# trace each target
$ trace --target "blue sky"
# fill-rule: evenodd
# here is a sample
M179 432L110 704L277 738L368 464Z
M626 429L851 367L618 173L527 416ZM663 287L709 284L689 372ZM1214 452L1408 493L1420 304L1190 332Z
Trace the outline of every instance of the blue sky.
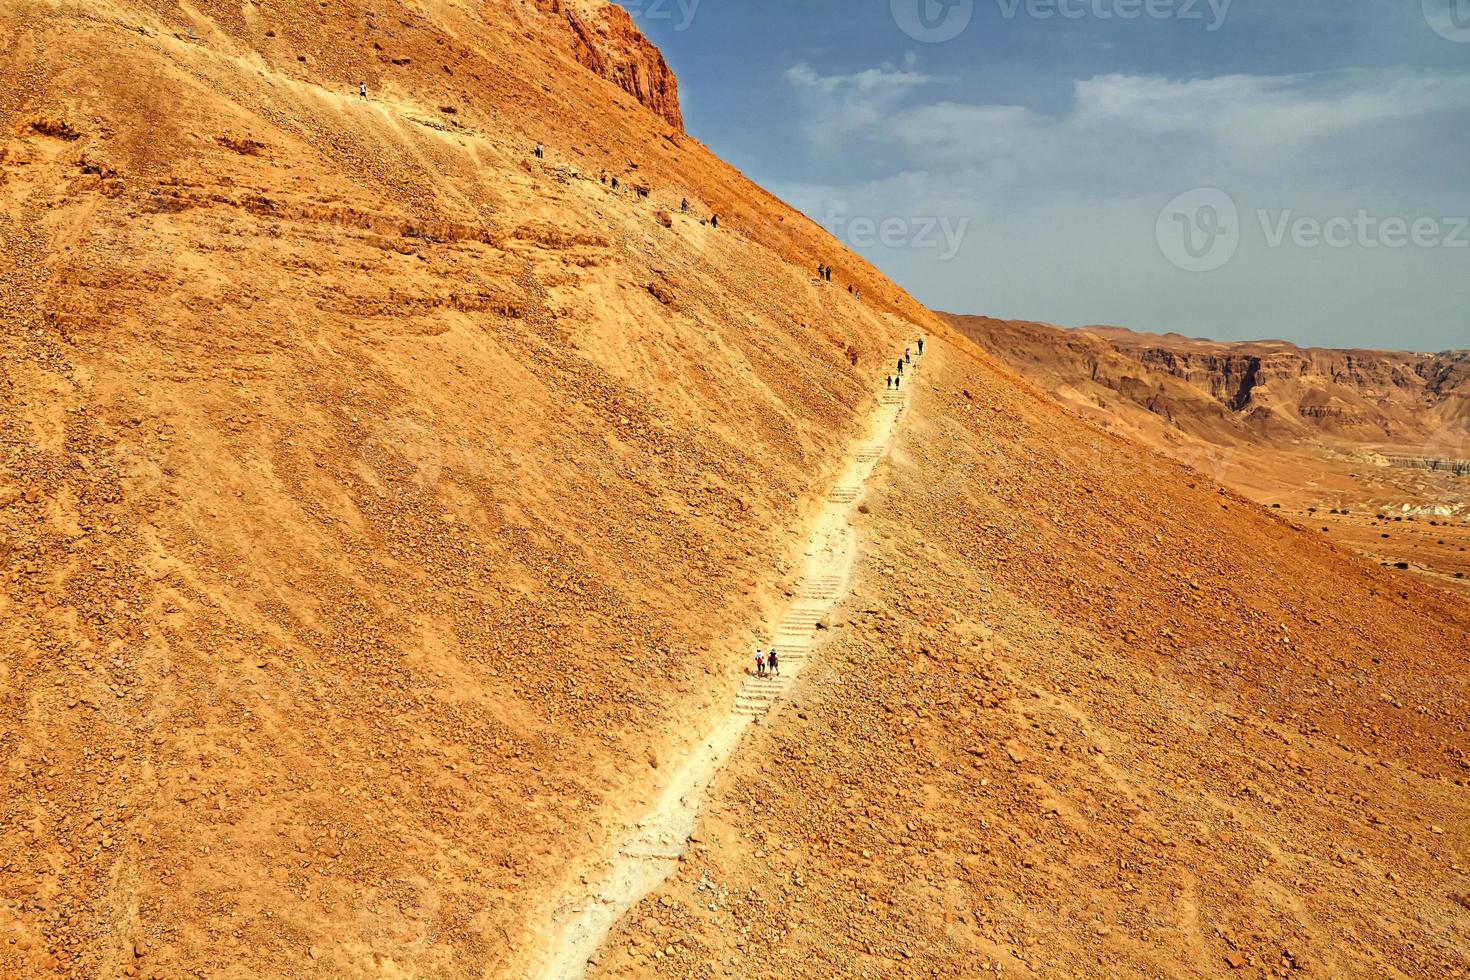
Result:
M674 0L622 0L678 73L687 129L749 176L813 217L934 308L1077 325L1103 323L1228 340L1279 337L1305 344L1437 350L1470 345L1470 0Z

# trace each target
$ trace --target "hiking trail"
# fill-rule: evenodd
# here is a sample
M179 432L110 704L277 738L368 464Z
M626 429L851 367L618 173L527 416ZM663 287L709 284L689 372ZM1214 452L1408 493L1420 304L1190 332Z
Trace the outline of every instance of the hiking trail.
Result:
M808 528L804 561L795 594L773 628L757 627L750 631L761 647L779 651L780 676L748 676L726 712L672 772L649 811L614 837L615 847L590 869L582 871L547 907L545 927L528 955L527 976L556 980L585 977L588 966L620 918L673 873L694 832L707 789L733 755L747 729L784 700L816 649L819 625L848 591L850 572L857 556L857 540L849 521L866 484L889 447L908 406L908 397L920 363L915 357L899 390L883 390L868 436L857 441L846 466Z

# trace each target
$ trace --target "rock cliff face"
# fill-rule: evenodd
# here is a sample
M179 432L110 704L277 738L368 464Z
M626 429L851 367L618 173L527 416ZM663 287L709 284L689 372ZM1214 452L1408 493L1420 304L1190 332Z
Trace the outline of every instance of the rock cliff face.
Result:
M538 0L539 6L551 16L562 19L570 35L572 53L580 64L622 89L682 132L683 122L678 96L677 80L661 53L637 28L627 10L604 0Z
M1449 459L1418 457L1411 457L1391 455L1384 457L1391 465L1405 468L1425 470L1432 472L1440 472L1451 473L1457 476L1465 476L1470 475L1470 460L1460 459Z
M1462 351L1428 355L1407 352L1312 349L1275 341L1233 344L1145 334L1104 327L1066 331L1048 325L999 321L983 317L950 317L951 321L982 345L1051 391L1082 385L1117 408L1116 395L1129 407L1145 409L1185 433L1217 439L1226 436L1310 439L1320 437L1361 443L1419 445L1463 426L1470 415L1470 353Z

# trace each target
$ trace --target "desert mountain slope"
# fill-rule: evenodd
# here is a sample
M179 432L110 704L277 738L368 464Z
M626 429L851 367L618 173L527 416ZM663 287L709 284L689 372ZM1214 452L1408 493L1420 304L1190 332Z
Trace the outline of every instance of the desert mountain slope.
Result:
M978 848L987 824L1019 840L1055 826L1033 781L992 806L967 748L994 767L1010 737L1035 778L1098 811L1134 777L1073 771L1096 754L1047 749L1009 687L1068 696L1151 794L1235 809L1199 830L1239 839L1232 861L1192 849L1160 869L1164 835L1185 847L1180 810L1097 819L1075 880L1095 893L1106 860L1158 869L1140 893L1195 896L1179 869L1201 859L1200 903L1222 917L1279 829L1301 854L1303 874L1254 882L1229 933L1235 943L1321 913L1349 920L1371 946L1319 958L1359 966L1376 953L1427 974L1462 942L1465 716L1449 705L1466 641L1464 605L1413 588L1074 418L962 340L818 228L745 180L680 131L672 77L621 14L597 3L241 5L11 2L0 17L0 975L517 976L551 902L661 794L679 763L736 702L751 641L795 595L809 529L879 416L889 359L919 332L948 340L918 384L858 542L885 631L846 629L812 659L807 716L902 725L907 703L929 712L916 731L861 726L807 742L781 709L734 753L733 780L788 756L761 808L818 795L845 827L879 796L894 827L934 819ZM844 904L808 913L777 905L798 944L847 935ZM889 864L835 849L820 872L843 889L859 869L902 881L896 854L869 846ZM1206 740L1188 712L1225 684L1249 707ZM769 877L790 869L725 834L720 858ZM929 701L927 648L969 701ZM1024 890L988 863L972 870L999 908ZM1185 720L1161 721L1155 677L1171 669ZM784 834L794 854L834 845L815 819ZM886 691L823 694L834 670L863 683L886 668ZM936 950L936 963L970 976L988 949ZM1064 964L1075 939L1060 923L1033 929ZM1115 962L1168 962L1128 935ZM910 968L855 958L839 966L893 976ZM1209 973L1224 940L1205 932L1197 963ZM1254 726L1278 718L1296 761ZM949 890L954 864L915 867ZM1043 865L1063 870L1079 829ZM746 973L793 973L771 956ZM835 265L838 283L818 285L817 262ZM1314 864L1337 836L1341 862Z
M1470 352L1454 351L1433 355L1400 352L1305 349L1280 341L1229 344L1105 327L1066 330L1045 324L948 315L949 323L1082 417L1168 454L1316 532L1327 534L1378 561L1448 588L1470 591Z
M1466 710L1470 609L1460 599L1394 576L1159 457L1079 422L960 345L933 344L895 449L863 503L854 591L804 678L717 784L691 855L674 879L629 915L594 976L906 977L911 976L1463 976L1470 952L1470 765Z
M646 44L601 49L594 19L626 27L626 14L501 2L478 6L9 3L0 76L0 530L0 974L115 975L138 959L143 973L482 975L516 949L544 892L650 790L663 763L734 690L748 630L784 584L798 530L877 404L871 378L912 327L893 311L919 307L679 131L673 105L624 92L628 78L658 78ZM867 306L814 279L819 258L865 284Z

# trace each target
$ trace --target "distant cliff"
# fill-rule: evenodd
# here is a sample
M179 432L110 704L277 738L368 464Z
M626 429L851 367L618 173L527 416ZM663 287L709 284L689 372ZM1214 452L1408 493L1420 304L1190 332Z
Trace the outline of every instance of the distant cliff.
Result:
M1168 335L1139 334L1109 326L1068 330L1044 325L949 314L947 318L970 338L1052 392L1066 391L1073 401L1115 411L1122 407L1141 408L1183 432L1217 441L1259 437L1302 438L1325 436L1350 442L1421 446L1430 441L1447 442L1428 455L1453 453L1456 434L1466 436L1470 422L1470 352L1458 351L1432 355L1404 352L1300 348L1281 341L1227 344Z

